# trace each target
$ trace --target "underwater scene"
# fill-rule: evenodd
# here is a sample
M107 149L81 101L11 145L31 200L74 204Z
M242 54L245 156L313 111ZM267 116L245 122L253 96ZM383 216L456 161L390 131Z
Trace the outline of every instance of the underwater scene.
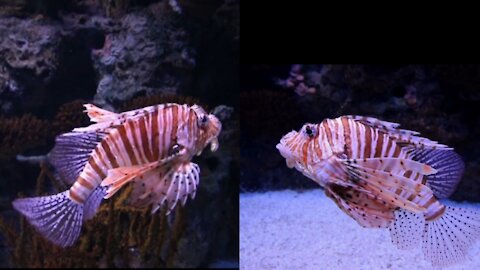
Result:
M240 269L480 269L480 143L480 65L364 65L300 64L282 65L260 64L241 64L240 86Z
M211 268L239 268L239 210L240 114L238 97L239 89L239 0L132 0L12 1L0 0L0 268L106 267Z

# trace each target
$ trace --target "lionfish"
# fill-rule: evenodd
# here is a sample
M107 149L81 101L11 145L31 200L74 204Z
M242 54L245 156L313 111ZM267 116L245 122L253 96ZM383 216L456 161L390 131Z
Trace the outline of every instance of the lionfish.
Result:
M326 195L334 201L339 208L363 227L388 228L393 242L400 249L421 247L425 256L433 265L444 266L461 261L469 248L480 234L480 214L477 210L454 207L444 205L439 200L450 196L455 190L463 173L464 165L460 156L447 146L420 136L418 132L401 129L397 123L382 121L375 118L352 115L323 120L320 124L305 124L299 132L292 131L285 135L276 147L285 159L288 167L295 168L324 188Z
M133 182L133 190L128 201L135 207L144 207L152 205L151 214L155 212L161 207L166 206L168 215L179 201L184 206L188 196L194 199L199 181L200 166L190 161L194 155L200 155L203 149L209 144L212 152L218 148L218 136L221 130L221 122L212 114L207 114L202 107L195 105L191 106L168 103L120 113L111 112L97 107L91 104L85 104L86 111L92 122L97 122L86 127L76 128L71 132L60 135L56 139L55 145L47 157L49 161L54 167L58 176L73 185L66 191L49 196L16 199L13 203L14 208L24 215L32 226L46 238L52 242L63 247L73 245L80 234L83 221L92 218L103 199L108 199L127 183Z

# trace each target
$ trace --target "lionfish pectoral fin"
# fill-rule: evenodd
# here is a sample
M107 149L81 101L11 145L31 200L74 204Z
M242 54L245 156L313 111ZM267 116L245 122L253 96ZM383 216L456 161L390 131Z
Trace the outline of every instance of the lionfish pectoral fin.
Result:
M394 169L401 168L405 171L409 170L425 175L429 175L437 173L437 170L428 165L424 163L409 159L395 158L368 158L364 159L356 159L355 161L347 159L343 159L343 162L349 163L349 165L360 168L367 167L379 171L393 171Z
M112 121L118 118L119 114L103 109L100 108L92 104L84 104L83 106L86 108L84 112L87 112L87 114L92 122L95 122L100 123L98 122Z
M151 203L155 203L155 198L157 195L156 189L161 186L166 184L168 176L176 169L164 164L155 169L148 171L132 180L133 184L133 189L130 195L128 202L132 207L142 208L147 206Z
M367 193L365 193L353 188L341 186L333 184L329 184L325 189L326 195L334 201L340 209L356 221L360 226L368 228L387 228L394 218L393 211L389 206L382 203L376 198L371 196Z
M101 182L101 186L109 186L104 197L106 200L112 196L122 187L137 177L145 173L146 172L156 168L163 163L157 162L153 162L143 165L139 165L127 167L120 167L108 170L107 177Z
M464 259L468 249L480 236L480 211L477 209L446 206L445 210L441 216L431 221L426 221L426 225L423 234L423 242L422 247L425 257L435 266L444 267L460 261Z
M392 243L396 245L400 249L406 249L415 248L421 246L422 240L422 236L424 228L425 219L422 213L414 213L403 209L399 209L395 211L395 221L390 224L389 229L391 237Z
M421 183L414 180L403 175L398 174L387 171L377 169L373 169L368 167L364 167L358 163L357 164L349 163L344 164L347 168L347 173L354 179L359 179L364 181L368 183L372 183L376 184L381 187L384 187L403 190L413 193L417 193L423 191L429 192L427 187Z
M368 190L369 190L388 203L417 213L425 210L426 208L396 193L396 191L406 191L411 193L415 193L423 191L428 191L426 186L422 184L400 175L396 175L388 172L375 170L370 168L364 167L353 166L351 162L344 162L346 172L352 182L356 182L361 186Z
M46 238L52 242L63 247L70 246L74 244L79 236L83 222L84 204L79 204L70 199L69 194L69 190L62 192L54 195L48 196L29 198L23 198L17 199L12 203L14 208L25 216L31 225Z
M419 162L435 168L436 173L427 176L427 184L432 190L437 198L447 198L452 195L461 179L465 165L460 156L452 150L436 149L424 149L410 148L412 159L413 159Z
M159 194L156 205L152 209L152 213L156 211L161 205L166 204L167 206L167 210L166 215L170 214L177 204L180 201L183 206L186 202L189 195L191 199L195 198L197 188L199 184L200 174L200 169L198 165L192 162L179 165L177 169L173 173L167 184L160 187L160 190L156 191L157 194Z

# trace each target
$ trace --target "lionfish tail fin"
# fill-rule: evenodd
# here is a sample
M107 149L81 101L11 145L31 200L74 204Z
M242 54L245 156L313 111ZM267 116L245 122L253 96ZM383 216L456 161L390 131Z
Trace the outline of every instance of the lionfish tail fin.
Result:
M412 158L417 161L428 165L434 168L438 172L427 176L427 184L432 190L435 196L440 199L449 197L455 191L457 186L461 179L464 169L464 163L461 157L457 153L452 150L434 149L416 149L411 153L413 154Z
M408 249L415 248L420 246L425 220L423 214L419 213L415 213L402 209L398 209L400 210L395 211L395 221L390 224L389 229L391 237L392 243L400 249Z
M65 247L73 245L79 236L83 220L83 205L77 203L69 199L68 190L64 192L49 196L16 199L12 204L15 209L24 215L32 226L47 239L60 246Z
M480 235L480 211L474 209L453 207L447 206L443 214L438 218L431 221L427 221L425 227L423 235L423 251L427 259L435 266L444 267L463 260L464 259L468 249Z
M107 187L102 186L98 185L95 189L89 196L85 203L84 210L84 220L88 220L94 217L100 205L104 198L104 197L107 193Z

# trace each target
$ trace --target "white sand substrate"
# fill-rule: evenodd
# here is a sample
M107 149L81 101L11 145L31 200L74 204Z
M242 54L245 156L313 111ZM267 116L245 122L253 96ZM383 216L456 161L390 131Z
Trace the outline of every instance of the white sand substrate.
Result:
M407 269L435 269L423 258L423 254L420 248L408 250L399 250L391 243L389 231L385 229L379 229L363 228L339 209L333 201L325 196L322 189L299 192L289 190L261 193L244 193L240 195L240 269L250 270L259 269ZM477 241L470 249L466 260L445 269L480 269L480 241ZM455 206L480 208L480 204L461 204L444 201L444 203Z

